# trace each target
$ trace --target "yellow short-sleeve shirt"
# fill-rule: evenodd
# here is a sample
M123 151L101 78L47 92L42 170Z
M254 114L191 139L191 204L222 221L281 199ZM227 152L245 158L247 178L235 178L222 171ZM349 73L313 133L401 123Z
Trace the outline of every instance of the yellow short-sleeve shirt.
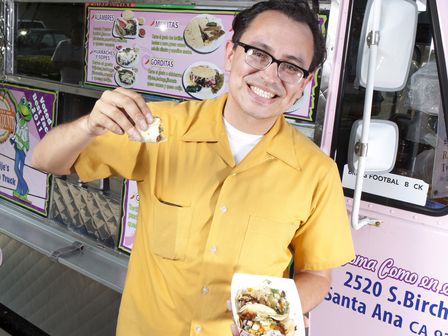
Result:
M121 304L117 330L118 335L149 335L153 336L198 335L229 336L232 315L226 310L226 301L230 296L230 281L234 272L283 276L293 258L297 268L316 270L336 267L352 259L354 254L339 175L335 163L310 141L281 118L244 159L236 166L230 150L222 118L222 113L227 95L212 100L177 103L169 102L148 103L152 113L161 117L168 141L158 144L130 142L126 137L109 133L94 140L82 153L75 164L75 168L81 179L90 180L116 175L138 181L140 204L138 224Z

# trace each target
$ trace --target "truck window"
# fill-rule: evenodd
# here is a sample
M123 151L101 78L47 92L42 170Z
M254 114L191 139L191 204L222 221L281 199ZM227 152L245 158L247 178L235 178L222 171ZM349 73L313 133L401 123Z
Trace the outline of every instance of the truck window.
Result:
M79 84L83 78L83 71L82 62L83 58L84 16L84 3L58 3L14 2L16 14L15 18L14 69L14 74L28 76L74 84Z
M58 82L83 87L84 75L83 63L84 55L85 20L84 15L85 3L55 2L14 2L14 50L12 75L24 76L27 81L40 80L36 83L48 82L44 86L56 86ZM49 217L65 228L92 239L101 244L113 248L117 246L118 233L121 210L120 206L123 183L122 178L112 178L85 183L81 183L77 175L73 174L68 176L54 176L50 202ZM57 110L57 124L65 123L89 113L99 95L84 89L82 93L90 96L75 94L76 90L63 85L58 89Z
M419 212L441 215L448 202L448 187L446 169L447 159L446 130L442 105L436 52L434 45L430 14L427 6L419 4L418 25L410 69L406 85L402 91L393 92L374 91L372 111L372 118L391 120L399 126L399 142L395 167L390 173L382 176L366 174L363 199ZM335 144L336 160L342 174L346 195L351 197L354 188L349 181L351 175L347 170L347 155L350 130L355 121L362 118L365 90L359 83L356 73L356 69L360 36L367 0L354 1L353 16L351 25L340 113L340 123ZM376 192L380 187L381 193Z

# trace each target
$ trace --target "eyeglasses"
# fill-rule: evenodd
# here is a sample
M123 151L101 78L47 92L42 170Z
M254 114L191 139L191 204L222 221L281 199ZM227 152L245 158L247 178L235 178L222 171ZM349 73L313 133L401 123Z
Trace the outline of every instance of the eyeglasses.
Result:
M256 47L237 41L235 44L244 48L245 54L245 62L250 66L258 70L264 70L268 68L272 63L276 63L278 65L277 74L280 79L285 82L292 84L298 84L302 78L308 77L309 71L302 68L294 64L284 61L278 60L271 55L267 52Z

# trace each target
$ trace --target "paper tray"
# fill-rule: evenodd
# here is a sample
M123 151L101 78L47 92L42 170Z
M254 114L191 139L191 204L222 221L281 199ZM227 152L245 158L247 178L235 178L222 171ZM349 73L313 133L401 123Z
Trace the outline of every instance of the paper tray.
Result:
M296 326L296 331L290 336L305 336L305 331L300 299L297 290L294 280L290 279L275 277L238 273L235 273L232 279L231 286L231 298L233 318L239 328L240 327L236 304L236 295L240 289L263 287L266 283L272 288L283 290L286 294L286 298L289 303L289 316ZM246 335L250 336L250 334L244 331L240 331L240 335Z

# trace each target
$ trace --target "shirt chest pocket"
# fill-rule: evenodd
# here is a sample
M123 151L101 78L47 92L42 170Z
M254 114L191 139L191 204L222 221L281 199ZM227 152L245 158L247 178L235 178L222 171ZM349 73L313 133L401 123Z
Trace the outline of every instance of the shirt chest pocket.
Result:
M293 238L295 233L298 228L297 224L293 222L273 220L255 216L250 216L248 225L242 246L239 259L239 265L242 271L266 274L282 273L287 268L291 260L291 253L289 249L290 242Z
M185 207L169 203L156 200L153 206L153 214L152 231L150 237L152 253L164 258L174 260L185 260L191 228L192 211L192 207Z

